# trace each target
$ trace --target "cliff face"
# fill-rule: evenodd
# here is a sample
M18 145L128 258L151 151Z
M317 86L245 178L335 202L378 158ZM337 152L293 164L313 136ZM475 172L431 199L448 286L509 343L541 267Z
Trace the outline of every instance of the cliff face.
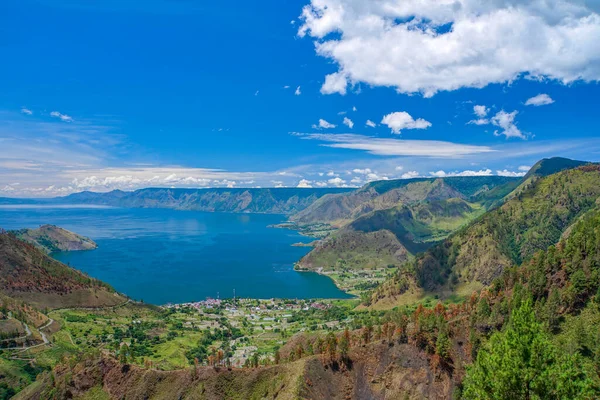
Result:
M18 238L34 245L47 253L63 251L73 251L92 250L97 248L97 244L90 239L67 230L53 225L44 225L36 229L23 229L10 232Z

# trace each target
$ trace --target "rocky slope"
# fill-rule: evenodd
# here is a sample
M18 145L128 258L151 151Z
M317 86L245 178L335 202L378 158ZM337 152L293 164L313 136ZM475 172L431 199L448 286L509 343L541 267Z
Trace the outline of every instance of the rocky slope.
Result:
M92 250L97 248L97 244L90 239L54 225L43 225L35 229L23 229L9 232L18 238L34 245L47 253L62 251L73 251Z

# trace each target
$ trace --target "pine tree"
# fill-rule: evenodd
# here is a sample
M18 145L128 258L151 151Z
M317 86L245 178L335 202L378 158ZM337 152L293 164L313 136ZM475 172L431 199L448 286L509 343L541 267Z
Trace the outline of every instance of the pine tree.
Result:
M513 313L505 331L495 333L487 344L479 351L476 362L468 371L464 383L464 397L470 399L582 399L593 398L594 389L592 381L581 366L577 356L559 356L550 341L542 326L536 320L530 300L525 300Z

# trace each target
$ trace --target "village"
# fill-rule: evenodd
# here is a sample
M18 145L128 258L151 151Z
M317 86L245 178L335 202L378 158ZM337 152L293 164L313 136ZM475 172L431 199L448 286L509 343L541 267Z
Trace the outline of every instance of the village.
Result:
M300 332L339 329L340 321L336 319L324 320L322 313L333 308L332 301L320 301L292 299L248 299L242 298L220 299L207 298L206 300L179 304L168 304L163 307L174 312L174 316L184 319L183 327L199 330L232 328L241 330L243 336L231 339L228 343L214 343L214 346L231 349L231 356L229 361L232 365L241 366L256 353L260 354L264 357L269 357L292 336ZM198 317L203 321L198 323Z

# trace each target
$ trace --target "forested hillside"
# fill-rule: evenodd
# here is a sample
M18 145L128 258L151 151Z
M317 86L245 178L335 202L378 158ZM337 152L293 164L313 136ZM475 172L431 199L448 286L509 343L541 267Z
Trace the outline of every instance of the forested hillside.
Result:
M413 284L428 291L459 292L488 285L507 268L530 259L534 253L558 242L565 231L580 217L588 211L598 207L598 198L600 194L600 171L598 165L589 165L564 171L535 180L499 208L491 211L419 256L413 261L404 264L393 278L375 291L369 302L389 302L390 298L400 295Z
M355 192L325 196L303 211L291 217L298 225L316 221L331 224L339 229L317 243L312 251L298 262L297 269L317 271L331 276L341 288L359 294L383 281L387 275L416 254L422 252L486 211L486 204L491 205L516 187L519 179L496 177L458 177L442 179L421 179L374 182Z

